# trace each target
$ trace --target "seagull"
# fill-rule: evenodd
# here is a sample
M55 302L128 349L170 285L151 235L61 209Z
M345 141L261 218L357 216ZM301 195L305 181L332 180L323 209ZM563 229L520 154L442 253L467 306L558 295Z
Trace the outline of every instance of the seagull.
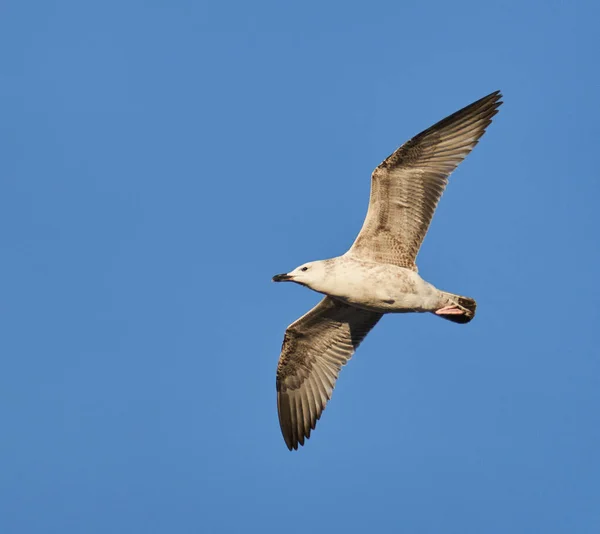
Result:
M277 369L276 384L279 421L284 440L289 450L296 450L309 438L330 398L342 366L346 364L364 338L385 313L429 312L455 323L464 324L473 320L477 305L474 299L439 290L419 276L415 260L449 176L477 144L502 103L500 91L496 91L449 116L410 139L383 161L372 173L369 207L363 226L350 249L343 256L306 263L287 273L274 275L273 282L294 282L326 295L314 308L290 325L286 330Z

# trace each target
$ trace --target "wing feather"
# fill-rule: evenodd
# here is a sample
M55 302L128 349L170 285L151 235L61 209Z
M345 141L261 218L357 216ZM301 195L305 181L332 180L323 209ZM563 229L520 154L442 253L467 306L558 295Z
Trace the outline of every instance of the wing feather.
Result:
M289 450L296 449L308 439L331 396L341 368L345 365L364 338L380 319L383 314L357 309L326 296L318 305L287 328L277 369L277 400L279 419L282 433Z
M369 208L362 228L352 246L346 254L381 263L387 263L416 270L416 258L440 198L447 184L449 176L477 144L501 104L501 93L496 91L449 116L409 140L381 163L373 172Z

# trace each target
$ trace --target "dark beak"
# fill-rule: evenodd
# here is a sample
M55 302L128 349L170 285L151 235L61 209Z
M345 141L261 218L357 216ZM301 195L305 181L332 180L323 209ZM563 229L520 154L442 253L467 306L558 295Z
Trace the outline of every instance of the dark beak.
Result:
M292 279L293 278L289 275L285 273L284 274L280 274L273 276L272 281L275 282L291 281Z

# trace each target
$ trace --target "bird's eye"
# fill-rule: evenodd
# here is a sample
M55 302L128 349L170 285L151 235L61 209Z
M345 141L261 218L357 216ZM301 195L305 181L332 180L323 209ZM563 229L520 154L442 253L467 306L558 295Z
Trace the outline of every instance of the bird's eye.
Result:
M305 266L301 268L301 271L304 272L308 270L308 267Z

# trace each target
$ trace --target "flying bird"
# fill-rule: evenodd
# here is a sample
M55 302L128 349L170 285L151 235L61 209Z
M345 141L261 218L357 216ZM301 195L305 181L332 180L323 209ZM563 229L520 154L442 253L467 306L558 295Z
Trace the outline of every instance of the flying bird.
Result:
M367 215L362 227L351 248L343 256L306 263L287 273L275 275L272 281L297 283L325 295L318 305L287 327L278 364L276 382L279 422L286 445L290 450L296 449L308 439L332 394L339 373L368 333L386 313L429 312L453 322L462 324L470 322L475 315L476 303L474 299L439 290L419 276L415 260L449 176L476 145L502 103L500 91L496 91L444 119L410 139L383 161L372 173L370 199Z

